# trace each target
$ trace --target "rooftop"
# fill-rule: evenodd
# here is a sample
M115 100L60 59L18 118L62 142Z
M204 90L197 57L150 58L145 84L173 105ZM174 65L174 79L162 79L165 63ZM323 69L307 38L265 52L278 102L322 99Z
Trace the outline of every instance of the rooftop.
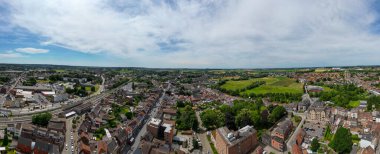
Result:
M230 131L227 127L222 127L217 129L217 132L221 135L225 142L229 144L229 146L232 146L238 143L242 140L251 135L252 134L256 133L256 130L251 126L248 125L235 132Z
M159 126L161 122L161 120L160 119L152 118L149 124L156 125L154 126Z

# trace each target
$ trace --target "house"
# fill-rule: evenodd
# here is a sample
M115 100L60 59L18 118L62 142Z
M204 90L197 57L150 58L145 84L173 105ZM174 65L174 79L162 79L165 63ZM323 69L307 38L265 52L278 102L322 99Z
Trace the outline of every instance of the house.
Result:
M248 126L248 125L235 132L231 131L226 127L222 127L217 129L216 132L216 141L215 145L218 152L218 153L223 154L246 154L254 150L255 148L258 144L257 135L257 131L252 127L254 126Z
M285 140L284 139L277 136L272 136L271 142L271 146L275 149L281 152L283 152L285 150L286 146Z
M348 113L348 117L350 118L357 119L358 117L359 109L358 108L355 108L351 109Z
M359 151L359 154L375 154L376 151L371 147L370 146L368 147L363 149Z
M34 154L58 154L60 153L59 148L57 145L51 144L48 142L41 141L37 140L35 143L34 148L33 150Z
M279 123L277 128L275 128L273 136L276 136L284 140L286 139L293 129L293 125L291 121L288 119L286 119L286 120Z
M323 102L315 102L310 108L308 113L307 115L307 119L310 121L319 122L323 122L325 123L330 121L331 111L326 107L325 107Z
M302 150L300 146L296 144L293 144L292 147L292 151L291 149L292 153L293 154L303 154Z
M162 120L154 118L152 118L147 126L147 131L151 133L152 133L152 135L156 138L158 137L160 125L161 125Z
M361 126L366 128L369 127L369 126L372 122L373 121L372 114L369 112L359 112L358 117L358 122L359 122Z
M104 141L99 141L97 145L97 153L100 154L107 154L107 143Z
M81 141L78 143L78 148L79 154L91 154L91 149L89 145L87 145Z
M23 153L32 153L32 151L34 147L32 147L32 142L34 142L30 139L22 137L19 137L18 139L18 143L16 149L18 152Z
M114 139L112 139L111 142L110 141L107 145L108 154L118 154L119 148L119 147L116 140Z
M333 114L341 117L346 117L348 112L346 111L347 110L342 107L335 107L332 112Z
M303 97L302 101L299 103L298 104L298 111L304 112L305 111L309 108L310 104L310 99Z

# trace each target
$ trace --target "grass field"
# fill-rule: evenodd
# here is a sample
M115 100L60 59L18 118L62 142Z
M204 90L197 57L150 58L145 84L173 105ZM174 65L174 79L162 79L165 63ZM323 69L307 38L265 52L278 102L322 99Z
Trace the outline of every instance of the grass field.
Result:
M85 89L86 91L90 92L91 90L91 86L86 86ZM98 91L99 87L99 85L97 83L95 86L95 91Z
M245 91L244 93L250 94L251 93L259 94L274 93L303 93L303 85L300 83L295 82L295 80L293 79L281 77L282 78L271 78L276 80L274 81L276 82L268 82L264 85L261 86L250 90Z
M358 107L360 105L360 101L350 101L349 103L349 107L354 108Z
M49 83L49 80L47 79L45 80L37 80L37 83Z
M334 90L326 86L322 86L324 92L329 92Z
M315 72L319 73L328 71L328 69L324 68L318 68L314 70L316 71Z
M234 81L229 81L225 83L227 84L222 85L222 88L229 90L233 90L242 89L248 86L252 83L256 81L264 81L267 83L266 84L253 89L248 90L241 93L246 93L248 94L253 93L257 94L274 93L303 93L303 85L300 83L298 83L293 79L288 78L284 77L277 77L275 78L271 77L267 77L265 78L257 78L248 80Z
M277 80L277 78L257 78L248 80L232 81L227 81L226 84L225 84L220 87L228 90L235 90L242 89L248 86L252 83L258 81L265 81L267 84L276 82Z
M60 73L66 72L66 70L62 69L56 69L55 72Z

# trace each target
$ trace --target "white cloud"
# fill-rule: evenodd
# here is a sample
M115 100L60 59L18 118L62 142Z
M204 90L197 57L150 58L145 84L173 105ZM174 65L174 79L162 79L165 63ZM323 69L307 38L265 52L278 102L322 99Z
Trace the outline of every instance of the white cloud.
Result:
M47 53L50 51L46 49L29 48L18 48L16 49L15 50L15 51L23 53L32 54L36 54Z
M25 57L23 55L19 53L7 52L5 53L0 53L0 58L16 58Z
M127 65L132 65L154 67L278 67L299 66L376 64L380 59L380 54L377 50L380 39L379 35L371 31L371 27L379 19L378 14L371 6L372 0L331 0L327 1L297 0L280 1L276 0L201 0L195 1L181 0L169 2L145 0L120 0L116 1L102 0L16 0L6 2L11 9L10 22L31 32L46 38L46 40L39 40L45 45L55 45L88 53L107 53L116 57L125 57Z

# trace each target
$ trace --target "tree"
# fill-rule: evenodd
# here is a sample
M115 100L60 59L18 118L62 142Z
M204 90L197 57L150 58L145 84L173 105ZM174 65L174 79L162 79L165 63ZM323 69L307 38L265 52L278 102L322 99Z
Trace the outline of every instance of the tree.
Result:
M42 113L35 115L33 115L32 119L32 123L36 125L45 126L47 126L49 122L52 117L52 114L48 112L44 112L46 113Z
M252 125L253 123L251 118L251 114L249 110L247 109L242 109L237 115L235 118L236 125L239 127L243 127L248 125Z
M194 137L192 141L194 149L199 149L199 145L197 140L196 140Z
M222 127L225 123L225 115L219 110L214 110L208 109L204 111L200 114L200 117L202 121L204 127L208 129L208 130L217 128Z
M280 119L285 115L286 115L287 111L286 110L283 106L276 106L270 114L269 117L269 121L273 123L274 123Z
M197 131L198 127L198 122L196 117L195 112L191 107L192 106L187 105L187 106L180 110L179 118L177 120L178 128L179 130L183 130L194 129L192 130Z
M311 149L313 152L317 152L320 146L320 144L317 138L315 137L312 141L311 145Z
M8 137L7 128L5 128L4 133L4 137L3 141L2 146L4 146L4 147L8 145L9 141Z
M91 89L92 92L95 92L96 90L95 86L92 86Z
M231 130L237 130L237 127L235 123L235 117L232 113L231 111L227 111L226 113L225 111L225 119L226 127Z
M335 135L329 145L329 146L337 152L340 153L348 153L351 151L352 147L353 144L351 135L352 135L348 129L341 127L339 127Z

